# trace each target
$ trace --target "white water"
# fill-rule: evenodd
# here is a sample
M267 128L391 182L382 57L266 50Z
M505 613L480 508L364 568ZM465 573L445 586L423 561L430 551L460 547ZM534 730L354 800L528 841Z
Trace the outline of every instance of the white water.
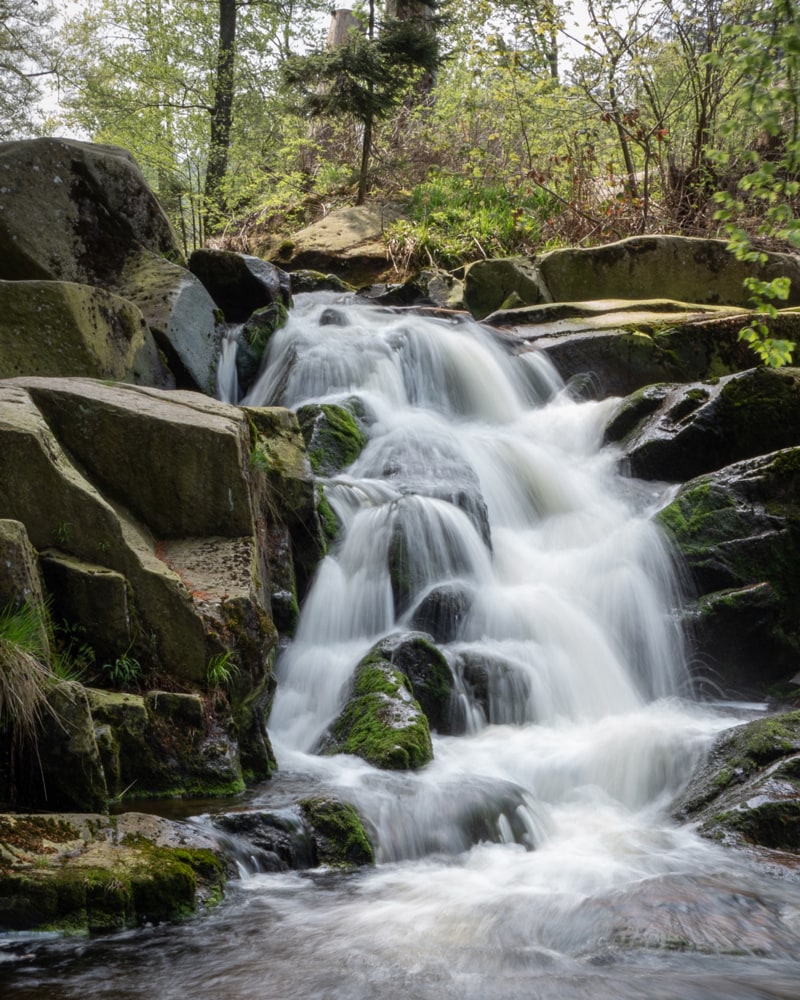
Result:
M715 734L736 720L692 701L681 638L668 610L676 604L672 559L650 516L665 498L658 487L619 480L613 454L600 448L603 428L616 402L576 402L539 355L509 356L478 325L334 304L332 297L300 297L286 328L272 338L265 372L243 402L253 405L360 399L369 420L369 443L354 465L324 485L343 527L341 541L321 566L305 603L297 636L278 662L279 687L268 727L281 765L278 775L249 804L254 808L278 808L323 789L355 804L376 841L379 865L351 876L253 875L232 890L222 909L189 927L139 936L77 954L48 956L55 973L33 966L13 997L183 997L467 1000L530 998L659 998L723 1000L798 996L798 890L753 874L737 859L669 820L669 807ZM423 598L439 585L462 586L474 601L444 651L456 675L458 735L434 735L434 762L417 773L380 772L355 757L316 755L314 750L342 706L355 665L376 640L408 625ZM403 588L392 587L388 554L399 538L409 557ZM477 666L485 679L486 698L477 702L468 683Z
M510 356L477 324L384 311L314 298L297 307L287 327L271 341L265 372L243 402L296 407L308 402L360 400L369 419L369 443L352 467L325 484L329 500L343 524L342 538L320 568L303 610L297 636L278 664L279 685L268 727L283 768L309 773L356 804L376 835L380 861L397 861L476 850L456 869L446 866L440 877L463 886L476 879L502 898L506 881L521 891L583 894L683 866L687 838L698 856L708 848L668 824L666 811L713 734L732 721L692 706L680 633L668 610L676 604L671 556L651 519L663 491L630 487L617 478L614 454L600 449L603 429L617 402L576 402L541 355ZM453 642L442 646L456 674L462 735L435 737L435 761L417 775L380 774L360 761L312 755L343 705L357 661L381 636L408 627L421 600L437 586L463 584L474 599ZM407 554L405 593L393 594L389 555L399 537ZM485 672L489 698L479 705L461 679L470 662ZM476 838L519 846L494 853L473 843ZM413 868L408 891L421 892ZM475 864L478 857L491 867L491 876Z

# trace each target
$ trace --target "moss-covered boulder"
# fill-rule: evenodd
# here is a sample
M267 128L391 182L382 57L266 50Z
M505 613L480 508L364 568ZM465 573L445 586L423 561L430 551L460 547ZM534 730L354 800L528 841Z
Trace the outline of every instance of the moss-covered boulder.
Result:
M25 744L21 750L16 773L16 800L32 808L68 811L106 812L109 795L86 690L80 684L72 681L62 681L55 684L48 694L48 711L43 712L36 739Z
M343 710L332 726L324 747L326 753L346 753L361 757L375 767L390 770L418 769L431 761L433 754L428 721L418 702L412 695L410 682L376 646L359 664L356 670L350 695Z
M302 800L299 805L302 816L310 828L315 864L335 868L346 868L374 864L375 858L373 847L368 837L361 819L353 806L328 796L320 796Z
M800 449L792 448L737 463L717 472L687 482L657 518L672 537L689 570L695 599L683 609L698 646L695 660L712 684L734 693L764 693L770 686L794 675L800 656L800 634L796 614L800 593L796 569L800 555Z
M230 323L242 323L255 312L274 303L279 303L288 308L292 303L291 285L289 275L273 264L254 256L216 249L196 249L189 258L189 269L202 283L224 314L226 321Z
M89 285L57 281L0 281L0 377L7 378L23 375L54 376L85 376L167 388L174 387L174 379L164 363L143 315L137 306L116 294Z
M99 750L111 798L128 800L173 797L204 798L232 796L245 788L234 724L230 716L196 694L153 691L144 696L123 692L88 689L87 694Z
M326 274L319 271L300 268L292 271L289 275L292 294L299 294L320 291L329 291L345 293L355 292L355 287L334 274Z
M243 393L247 391L259 373L264 355L272 335L286 324L289 314L286 306L280 301L275 301L269 305L256 309L243 324L236 339L238 347L236 358L236 365L238 380Z
M154 817L130 813L115 817L87 814L40 815L0 814L0 930L112 931L144 923L183 918L195 912L200 905L212 905L221 899L227 873L217 845L194 828Z
M365 446L367 439L350 408L335 404L314 404L299 407L297 414L300 427L306 445L311 466L316 475L332 476L354 462Z
M463 296L465 305L477 319L482 319L499 309L530 305L550 301L551 297L541 280L539 273L532 261L525 257L481 260L465 266L463 278Z
M276 407L263 408L246 408L244 412L250 422L253 443L250 459L250 466L264 475L267 489L261 496L265 513L271 521L279 521L288 528L291 541L293 571L298 597L302 598L308 588L311 578L326 550L326 544L318 510L319 496L297 417L291 411Z
M412 693L428 720L430 728L440 733L450 733L450 705L452 689L452 675L446 658L434 643L430 635L422 632L400 632L386 637L373 647L370 655L384 658L409 681Z
M800 444L800 369L756 368L718 380L681 386L657 387L637 393L608 431L610 439L622 437L627 462L632 473L639 478L684 481L749 457Z
M45 138L0 144L0 279L17 280L39 279L71 282L108 287L124 264L142 248L180 263L182 254L165 215L130 153L120 148L63 139Z
M536 258L536 264L552 300L562 302L620 298L647 299L655 294L685 302L746 306L749 293L743 287L744 278L751 276L768 281L781 276L789 277L792 282L790 305L800 304L800 266L795 256L787 254L768 254L766 263L762 266L738 260L729 252L726 241L659 235L633 237L599 247L555 250Z
M800 847L800 712L792 712L753 721L725 732L717 738L705 762L693 777L676 810L677 817L697 824L702 835L736 846L752 844L796 854Z
M739 330L749 321L746 311L733 307L695 306L670 300L611 300L579 303L562 303L498 312L486 321L505 328L517 342L517 350L543 350L565 379L578 374L590 374L593 396L626 396L655 383L710 380L754 367L755 356L738 337ZM773 336L793 339L800 331L800 311L784 310L768 321Z

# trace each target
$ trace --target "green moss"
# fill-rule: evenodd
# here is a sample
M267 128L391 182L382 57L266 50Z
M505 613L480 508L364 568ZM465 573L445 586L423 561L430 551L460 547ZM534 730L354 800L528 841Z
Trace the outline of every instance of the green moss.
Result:
M300 408L297 415L306 444L312 468L316 475L332 475L354 462L366 444L366 437L360 429L353 416L345 407L334 404L312 404Z
M412 697L405 677L386 661L363 662L357 671L352 696L334 725L331 751L352 754L363 758L376 767L391 770L417 769L432 760L432 746L428 722L419 705Z
M335 867L351 867L357 865L374 864L374 851L358 814L352 806L334 799L318 797L301 801L300 806L302 814L313 830L319 864Z
M717 815L713 822L721 827L738 831L747 841L775 849L795 851L800 847L800 800L782 800L760 804L753 808L725 812Z
M320 520L325 538L331 543L335 542L338 536L340 528L339 520L328 502L321 484L317 485L317 510Z

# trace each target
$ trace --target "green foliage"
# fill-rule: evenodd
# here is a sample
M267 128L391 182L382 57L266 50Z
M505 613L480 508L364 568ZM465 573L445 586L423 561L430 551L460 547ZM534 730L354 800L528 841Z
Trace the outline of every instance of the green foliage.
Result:
M557 208L553 197L528 182L516 189L501 183L484 183L477 169L469 176L433 171L429 181L414 188L409 209L412 220L401 220L387 227L386 237L391 256L402 269L413 269L433 264L453 269L466 260L492 256L504 256L533 251L541 243L547 219Z
M742 79L742 91L747 116L756 123L764 138L759 147L746 150L740 159L744 167L735 193L720 190L714 198L719 206L716 215L728 237L730 250L740 261L764 263L767 255L755 244L758 238L787 243L795 249L800 247L800 221L797 210L800 199L800 91L800 12L793 0L780 0L775 4L757 11L750 24L729 29L734 42L734 57ZM784 277L767 282L748 277L746 283L755 311L755 318L739 334L766 365L778 367L791 361L794 343L770 337L769 320L776 315L776 303L788 299L789 281ZM756 216L755 234L739 222L748 216ZM718 153L716 162L729 165L730 158Z
M52 626L51 633L52 665L53 672L59 679L82 682L92 671L95 665L96 654L86 637L86 629L82 626L63 621Z
M102 674L112 687L120 689L126 689L136 686L142 674L142 667L139 661L130 655L130 650L128 650L111 663L104 663L101 668Z
M11 604L0 610L0 728L11 730L17 742L34 741L44 712L49 710L47 697L52 678L47 662L49 657L45 616L40 609L27 601L21 607Z
M51 28L55 7L47 0L41 0L37 3L30 0L0 0L0 141L7 141L39 132L44 124L37 113L37 102L41 96L40 85L54 59L52 48Z
M232 681L240 673L239 668L232 660L231 650L213 655L209 660L206 669L206 682L210 688L221 689L228 688Z

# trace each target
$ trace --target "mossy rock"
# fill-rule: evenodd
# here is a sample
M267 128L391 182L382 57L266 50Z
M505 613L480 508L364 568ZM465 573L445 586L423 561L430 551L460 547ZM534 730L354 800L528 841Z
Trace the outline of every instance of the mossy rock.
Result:
M325 403L321 404L309 404L298 409L297 416L306 445L310 462L315 475L332 476L354 462L365 446L367 439L350 410L343 406Z
M334 274L325 274L318 271L306 269L298 269L290 272L291 290L293 294L297 294L320 291L352 292L356 290L354 285L349 284L341 278Z
M209 905L221 899L227 871L217 849L208 839L185 825L129 813L116 819L94 815L33 816L0 814L0 930L109 931L145 923L183 918L196 911L199 902Z
M450 707L453 682L451 671L446 658L434 643L431 635L419 632L405 633L401 632L387 637L374 646L366 658L379 657L386 659L409 681L413 695L418 702L432 729L442 734L450 732Z
M551 299L532 260L518 257L483 260L465 266L463 282L463 300L470 312L479 320L500 309L540 303Z
M337 868L346 868L374 864L375 858L374 851L361 819L353 806L329 797L317 797L300 801L301 814L311 828L317 864Z
M275 303L289 308L292 303L289 275L274 265L257 257L224 250L200 248L192 252L189 261L189 269L203 284L216 303L223 311L226 321L230 323L242 323L258 311Z
M679 490L674 500L657 515L658 522L670 533L688 567L697 598L685 607L687 622L694 633L697 660L713 671L712 681L730 693L764 694L771 685L795 674L800 653L800 633L796 613L800 590L796 568L800 555L800 449L794 448L734 464L710 475L691 480Z
M674 387L664 394L657 407L648 415L642 414L643 404L652 400L656 392L638 396L634 404L641 418L634 430L628 432L625 454L631 473L639 478L683 481L744 459L800 444L800 369L755 368L714 382Z
M145 318L135 304L106 290L75 283L51 281L0 281L0 377L39 376L51 377L83 376L165 388L174 388L175 380L162 360Z
M428 722L419 704L413 697L408 680L376 651L363 659L356 670L351 694L342 712L333 724L331 733L323 748L326 753L346 753L361 757L375 767L388 770L406 770L417 769L432 761L433 753Z
M795 256L787 254L767 254L764 266L738 260L730 253L724 240L699 239L677 236L655 235L634 237L597 247L555 250L538 257L536 262L552 300L569 302L615 298L646 299L652 297L654 288L661 295L680 301L707 304L747 305L748 293L743 284L746 277L754 276L767 281L780 276L792 278L792 298L789 304L800 302L800 267Z
M800 712L795 711L753 721L725 732L717 738L706 760L692 779L677 809L677 817L699 824L702 835L733 845L754 844L777 850L796 852L800 847Z

